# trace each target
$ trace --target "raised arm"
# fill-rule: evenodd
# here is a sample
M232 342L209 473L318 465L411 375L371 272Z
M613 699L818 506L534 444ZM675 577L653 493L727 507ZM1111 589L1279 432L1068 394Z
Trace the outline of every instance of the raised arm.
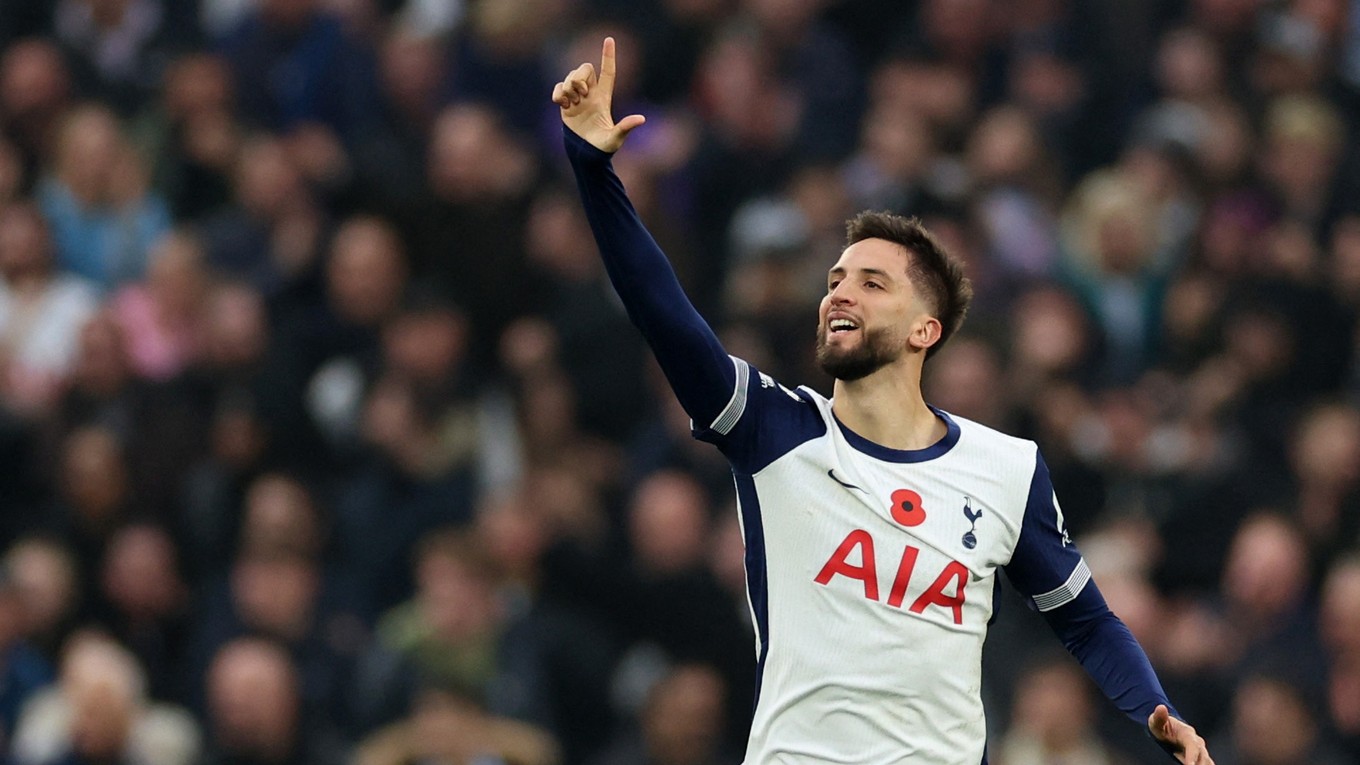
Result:
M615 123L610 110L616 69L614 39L605 38L599 74L589 62L570 72L554 89L553 101L561 107L565 144L586 213L610 279L632 321L644 335L682 406L698 426L707 427L717 420L736 394L739 367L730 359L717 338L684 293L667 258L641 222L611 166L610 156L621 147L628 133L646 120L640 115L631 115Z

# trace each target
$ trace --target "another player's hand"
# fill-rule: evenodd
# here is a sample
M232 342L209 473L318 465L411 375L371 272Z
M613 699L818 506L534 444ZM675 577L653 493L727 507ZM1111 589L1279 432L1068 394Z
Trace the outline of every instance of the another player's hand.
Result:
M561 109L562 121L576 134L600 150L613 153L621 147L628 133L645 122L643 115L630 115L615 123L611 113L612 98L616 74L615 40L608 36L603 43L602 61L598 75L592 63L584 63L569 73L564 80L555 86L552 99Z
M1186 765L1215 765L1209 755L1204 739L1198 735L1192 726L1171 716L1166 705L1159 705L1150 716L1148 723L1150 731L1155 739L1170 746L1176 754L1177 759Z

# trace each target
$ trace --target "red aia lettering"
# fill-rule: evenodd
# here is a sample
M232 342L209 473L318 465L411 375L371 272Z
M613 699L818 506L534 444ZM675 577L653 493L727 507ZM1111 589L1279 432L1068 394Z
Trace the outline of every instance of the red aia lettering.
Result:
M873 539L867 531L857 529L850 532L824 565L813 581L825 586L838 574L862 582L865 598L878 601L879 592ZM908 607L911 612L920 614L930 605L951 609L954 624L962 624L962 613L969 570L960 563L951 560L931 585ZM886 605L899 609L905 601L907 589L919 555L918 549L909 545L904 548ZM858 548L861 563L857 565L849 561L850 554ZM954 583L953 594L945 592Z
M837 574L862 581L866 599L878 600L878 584L873 540L867 531L856 529L849 534L832 555L815 579L817 583L825 585ZM856 566L848 562L849 553L857 546L860 550L862 565Z
M962 610L965 600L965 589L968 578L968 570L961 564L955 561L950 562L928 589L913 603L909 610L915 613L922 613L927 606L936 605L952 609L954 624L962 625ZM955 595L946 595L944 591L950 580L958 580Z

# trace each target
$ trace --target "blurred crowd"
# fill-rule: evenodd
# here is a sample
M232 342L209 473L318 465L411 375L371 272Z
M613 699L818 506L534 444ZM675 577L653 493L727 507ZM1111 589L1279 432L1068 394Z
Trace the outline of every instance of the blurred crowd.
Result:
M1340 765L1360 760L1360 2L1325 0L3 0L0 28L0 762L16 765L488 765L715 765L740 761L756 673L737 518L724 459L698 442L607 284L563 160L552 83L615 35L621 66L615 111L649 117L614 162L640 212L728 348L785 383L830 388L810 358L817 303L849 216L866 207L916 215L967 262L978 296L965 330L927 368L927 399L946 410L1040 442L1071 529L1110 602L1146 648L1180 711L1207 737L1219 765ZM1141 731L1115 713L1015 595L1004 596L983 665L995 765L1111 765L1166 761Z

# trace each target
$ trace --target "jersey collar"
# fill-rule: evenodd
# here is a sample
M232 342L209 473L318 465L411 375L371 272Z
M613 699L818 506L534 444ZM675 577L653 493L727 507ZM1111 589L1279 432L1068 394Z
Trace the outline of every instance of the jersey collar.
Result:
M832 410L831 416L848 443L858 451L879 460L897 463L916 463L928 461L942 456L952 449L960 437L960 427L947 413L933 406L928 405L931 411L946 424L947 432L939 441L922 449L910 450L893 449L876 443L854 432L841 422Z

